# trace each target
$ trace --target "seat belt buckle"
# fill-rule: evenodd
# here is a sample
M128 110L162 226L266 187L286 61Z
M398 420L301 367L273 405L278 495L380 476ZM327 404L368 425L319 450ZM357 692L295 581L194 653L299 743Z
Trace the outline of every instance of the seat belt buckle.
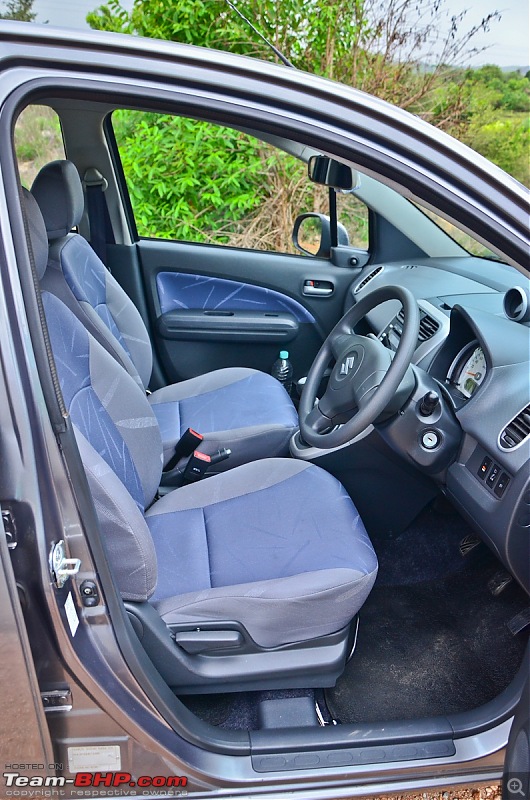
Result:
M187 458L197 449L202 442L204 437L199 433L188 427L175 446L174 453L165 468L165 472L168 472L172 470L182 458Z
M184 481L189 483L197 481L204 477L208 469L212 466L228 458L231 454L231 450L227 448L223 448L218 450L215 454L209 455L196 450L192 454L185 468L183 477Z
M195 450L190 457L185 469L183 477L185 482L195 482L201 479L205 474L212 462L211 456L196 450Z

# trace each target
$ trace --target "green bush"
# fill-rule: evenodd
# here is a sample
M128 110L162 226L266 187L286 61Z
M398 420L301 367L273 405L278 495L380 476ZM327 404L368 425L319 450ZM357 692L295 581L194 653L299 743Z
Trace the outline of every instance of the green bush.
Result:
M530 156L529 145L530 121L527 114L509 115L498 116L490 121L471 124L468 134L468 143L476 150L527 186L530 185Z
M142 235L208 241L220 231L218 242L226 241L239 222L263 201L263 172L266 166L260 155L258 144L237 131L185 118L130 111L118 111L113 114L113 124L138 226Z

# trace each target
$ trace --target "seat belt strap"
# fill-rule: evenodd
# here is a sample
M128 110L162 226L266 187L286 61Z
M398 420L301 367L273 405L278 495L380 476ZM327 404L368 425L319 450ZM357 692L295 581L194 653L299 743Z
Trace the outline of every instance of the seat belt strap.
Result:
M105 266L107 259L107 244L114 244L115 240L105 195L108 183L101 173L95 168L89 168L85 171L83 182L86 190L87 204L87 210L90 226L90 244Z

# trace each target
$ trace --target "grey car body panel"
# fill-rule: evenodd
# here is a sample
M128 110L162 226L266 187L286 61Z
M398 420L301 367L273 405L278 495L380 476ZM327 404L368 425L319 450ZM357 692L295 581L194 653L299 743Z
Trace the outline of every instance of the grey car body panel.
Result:
M366 95L306 74L223 53L106 34L88 35L12 23L0 26L0 132L5 136L16 106L31 89L42 97L82 93L139 97L148 92L152 102L178 109L185 100L193 113L228 123L237 115L251 129L277 131L350 162L440 209L521 268L527 256L525 193L521 187L479 156L411 116ZM79 638L69 636L65 619L56 612L57 595L48 582L46 605L56 630L60 652L80 699L61 745L67 747L76 733L92 742L99 727L87 727L87 708L98 717L108 715L114 738L122 734L135 760L144 759L152 768L188 774L196 796L234 796L243 791L265 794L264 776L253 771L250 759L251 741L247 735L216 731L195 720L163 685L138 646L117 599L110 590L104 606L92 613L80 606L77 586L68 584L76 599L81 622ZM268 787L321 798L455 782L499 776L512 711L522 688L518 678L473 725L469 717L426 724L425 737L448 739L457 728L455 755L441 761L434 758L395 764L383 775L379 763L353 770L347 767L268 774ZM88 493L80 492L80 509L74 504L68 480L83 486L82 472L68 476L51 428L62 432L61 447L72 457L72 439L54 399L49 377L39 376L49 397L50 418L43 405L35 363L31 358L23 392L30 409L28 432L23 442L24 457L35 459L29 430L45 432L38 453L41 481L49 489L58 481L57 495L49 498L51 507L61 508L62 520L42 513L34 486L30 501L40 532L41 569L45 575L46 535L71 525L75 533L69 546L82 557L83 574L98 579L89 547L79 532L81 518L104 585L112 587L112 578L98 540L89 530L95 519ZM23 227L17 218L17 181L13 160L6 148L0 155L4 181L0 197L0 227L10 248L5 280L15 295L15 308L6 313L11 331L24 332L27 353L31 350L15 258L27 259ZM314 731L312 744L299 737L286 745L284 736L254 737L254 747L262 751L291 750L342 747L355 736L351 725L340 731ZM27 304L33 346L37 348L36 308ZM23 278L24 300L30 298L30 278ZM97 662L90 661L94 644L99 654ZM405 736L404 728L395 731L396 738ZM357 726L358 738L368 732ZM107 610L116 625L110 627ZM410 738L423 735L415 729Z

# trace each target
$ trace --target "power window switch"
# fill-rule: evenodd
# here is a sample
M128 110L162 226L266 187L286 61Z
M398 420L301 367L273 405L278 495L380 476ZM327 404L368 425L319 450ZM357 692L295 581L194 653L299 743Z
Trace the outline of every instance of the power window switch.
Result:
M493 464L487 478L486 482L489 487L493 489L495 485L500 474L501 470L500 466L496 464Z
M485 457L482 462L477 472L478 476L483 480L484 480L492 463L492 459L488 457Z
M510 481L509 477L504 471L500 477L494 489L495 495L500 498L502 497Z

